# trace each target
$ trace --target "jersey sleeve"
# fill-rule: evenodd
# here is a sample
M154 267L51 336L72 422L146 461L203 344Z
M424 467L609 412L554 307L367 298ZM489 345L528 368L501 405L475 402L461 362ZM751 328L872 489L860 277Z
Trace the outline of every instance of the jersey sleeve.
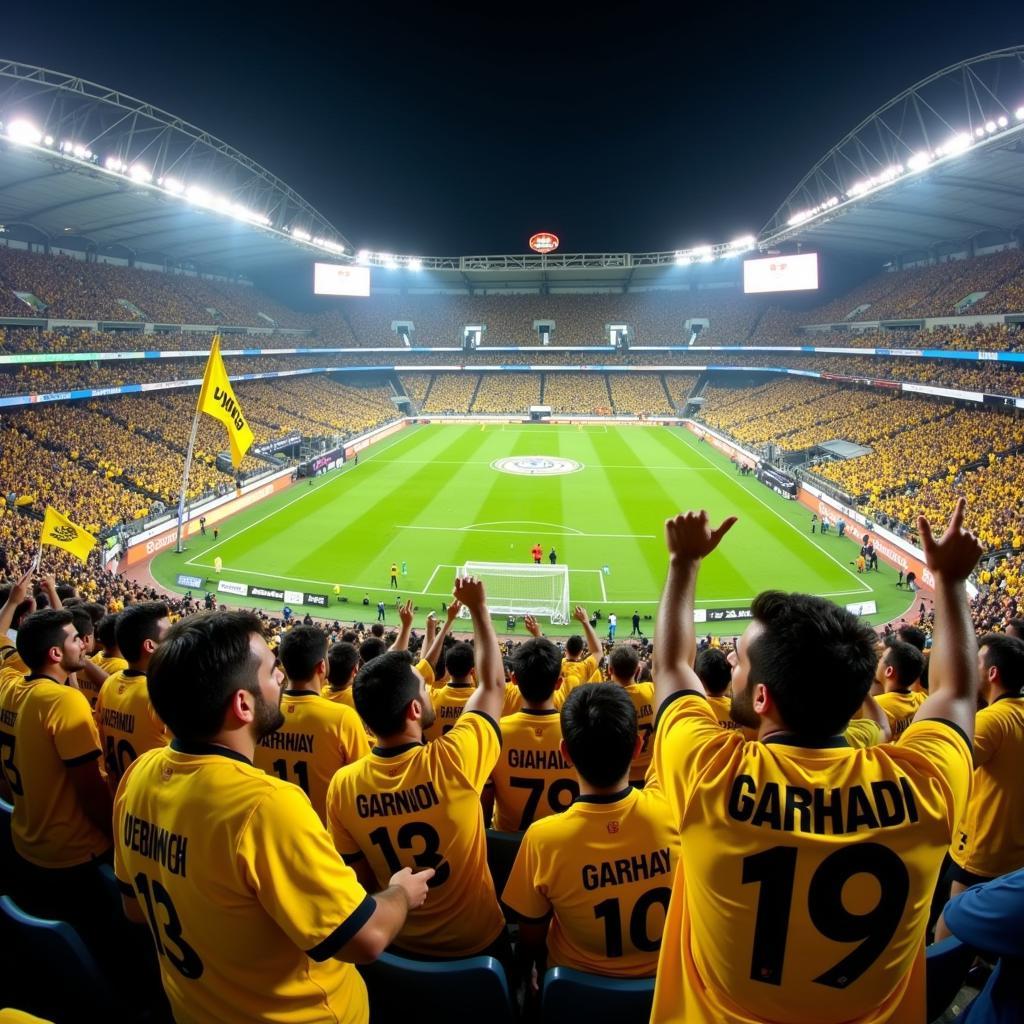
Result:
M65 687L58 700L53 703L47 717L47 725L59 757L65 764L72 766L88 761L99 756L101 749L99 734L88 700L81 692L69 687Z
M345 705L338 705L344 713L339 720L339 746L342 757L345 764L350 764L360 759L370 752L370 747L362 721L354 710Z
M745 741L735 731L722 729L706 697L697 691L685 690L669 696L658 711L655 726L654 752L652 760L656 775L677 823L681 821L698 781L717 758L726 756Z
M436 741L438 755L452 762L472 784L478 793L482 791L499 759L501 750L501 733L498 724L489 716L479 711L469 711L463 713L449 732Z
M377 905L359 883L353 870L343 862L306 796L296 786L274 787L256 808L240 838L237 851L243 875L262 906L294 944L316 962L326 960L348 943L371 917Z
M506 683L505 689L504 702L502 713L502 718L519 712L522 708L522 696L517 686L513 683Z
M844 734L849 745L854 748L864 748L878 745L882 739L882 732L877 722L865 718L851 720Z
M1003 737L1002 721L997 714L989 714L985 709L976 716L975 731L973 742L973 763L976 768L985 764L995 756L1001 744Z
M546 895L546 886L541 875L541 858L538 854L536 843L536 833L531 837L532 825L525 834L502 895L502 902L525 920L536 922L546 919L551 912L552 906Z
M433 688L436 684L436 677L432 665L426 659L422 659L417 662L415 668L423 677L425 685Z
M970 792L973 769L971 746L962 730L953 723L937 719L926 719L911 723L901 737L899 743L886 748L913 780L917 798L934 804L932 811L935 817L945 817L951 834L965 813Z
M346 801L339 782L342 772L336 772L329 785L327 796L327 827L336 850L347 864L351 863L362 858L363 854L357 842L351 835L344 824L341 809Z

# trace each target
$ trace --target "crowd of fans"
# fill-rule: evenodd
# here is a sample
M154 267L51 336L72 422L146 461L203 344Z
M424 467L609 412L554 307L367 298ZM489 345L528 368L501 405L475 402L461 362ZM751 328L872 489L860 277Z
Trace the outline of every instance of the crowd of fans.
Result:
M618 415L657 416L674 415L674 409L659 374L622 373L607 375L613 410Z
M470 411L474 413L488 414L513 413L526 413L530 407L540 404L541 375L521 373L480 374L480 384L476 392Z
M587 415L610 415L612 411L612 403L607 376L599 373L581 373L577 374L555 373L545 373L542 392L542 403L551 407L553 411L570 414Z

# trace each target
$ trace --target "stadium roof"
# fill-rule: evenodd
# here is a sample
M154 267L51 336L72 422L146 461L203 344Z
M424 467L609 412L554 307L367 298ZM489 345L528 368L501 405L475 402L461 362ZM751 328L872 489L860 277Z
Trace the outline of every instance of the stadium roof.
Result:
M911 86L868 117L815 164L765 226L758 241L762 249L788 242L864 255L887 256L931 253L972 240L986 244L1007 238L1024 224L1024 47L1016 46L985 54L944 69Z
M98 249L153 262L166 262L241 273L300 259L337 255L353 247L316 209L272 173L221 140L156 107L95 83L30 65L0 59L0 223L41 233L52 246L72 239Z

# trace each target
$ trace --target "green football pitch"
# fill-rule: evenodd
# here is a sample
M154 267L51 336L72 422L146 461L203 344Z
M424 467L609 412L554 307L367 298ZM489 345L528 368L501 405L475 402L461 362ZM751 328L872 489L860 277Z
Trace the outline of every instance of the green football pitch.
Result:
M154 579L173 590L178 572L207 577L215 588L214 557L222 558L221 580L331 595L330 610L310 609L316 615L345 620L375 618L378 599L387 601L389 623L396 623L395 598L412 598L418 608L417 625L449 599L456 570L468 561L531 563L530 549L537 543L569 567L571 602L619 616L619 637L629 633L633 610L654 618L665 571L664 518L690 508L706 508L714 521L735 513L740 521L702 568L697 595L699 608L744 607L763 589L799 590L825 596L840 604L876 600L879 613L868 618L878 623L902 614L911 602L890 568L860 576L852 564L858 547L852 539L810 533L810 514L801 504L780 497L751 477L739 477L726 457L682 428L600 425L490 424L413 426L362 453L359 462L295 486L221 524L220 538L192 537L185 553L162 552L151 565ZM281 604L220 594L220 602L280 609ZM742 624L730 621L697 627L702 632L737 633ZM397 591L388 586L392 561L403 567ZM546 631L565 634L573 629L543 624ZM548 475L561 459L569 471ZM346 600L340 603L332 591L336 584Z

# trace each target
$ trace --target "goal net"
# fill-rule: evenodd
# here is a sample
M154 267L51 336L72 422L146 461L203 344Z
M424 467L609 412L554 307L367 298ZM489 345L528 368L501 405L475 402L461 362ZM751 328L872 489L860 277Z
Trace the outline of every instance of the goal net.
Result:
M484 581L489 611L494 614L547 617L552 624L567 624L569 620L569 570L567 565L532 565L528 564L467 561L459 572L459 576L472 576ZM468 610L462 609L461 616L468 616Z

